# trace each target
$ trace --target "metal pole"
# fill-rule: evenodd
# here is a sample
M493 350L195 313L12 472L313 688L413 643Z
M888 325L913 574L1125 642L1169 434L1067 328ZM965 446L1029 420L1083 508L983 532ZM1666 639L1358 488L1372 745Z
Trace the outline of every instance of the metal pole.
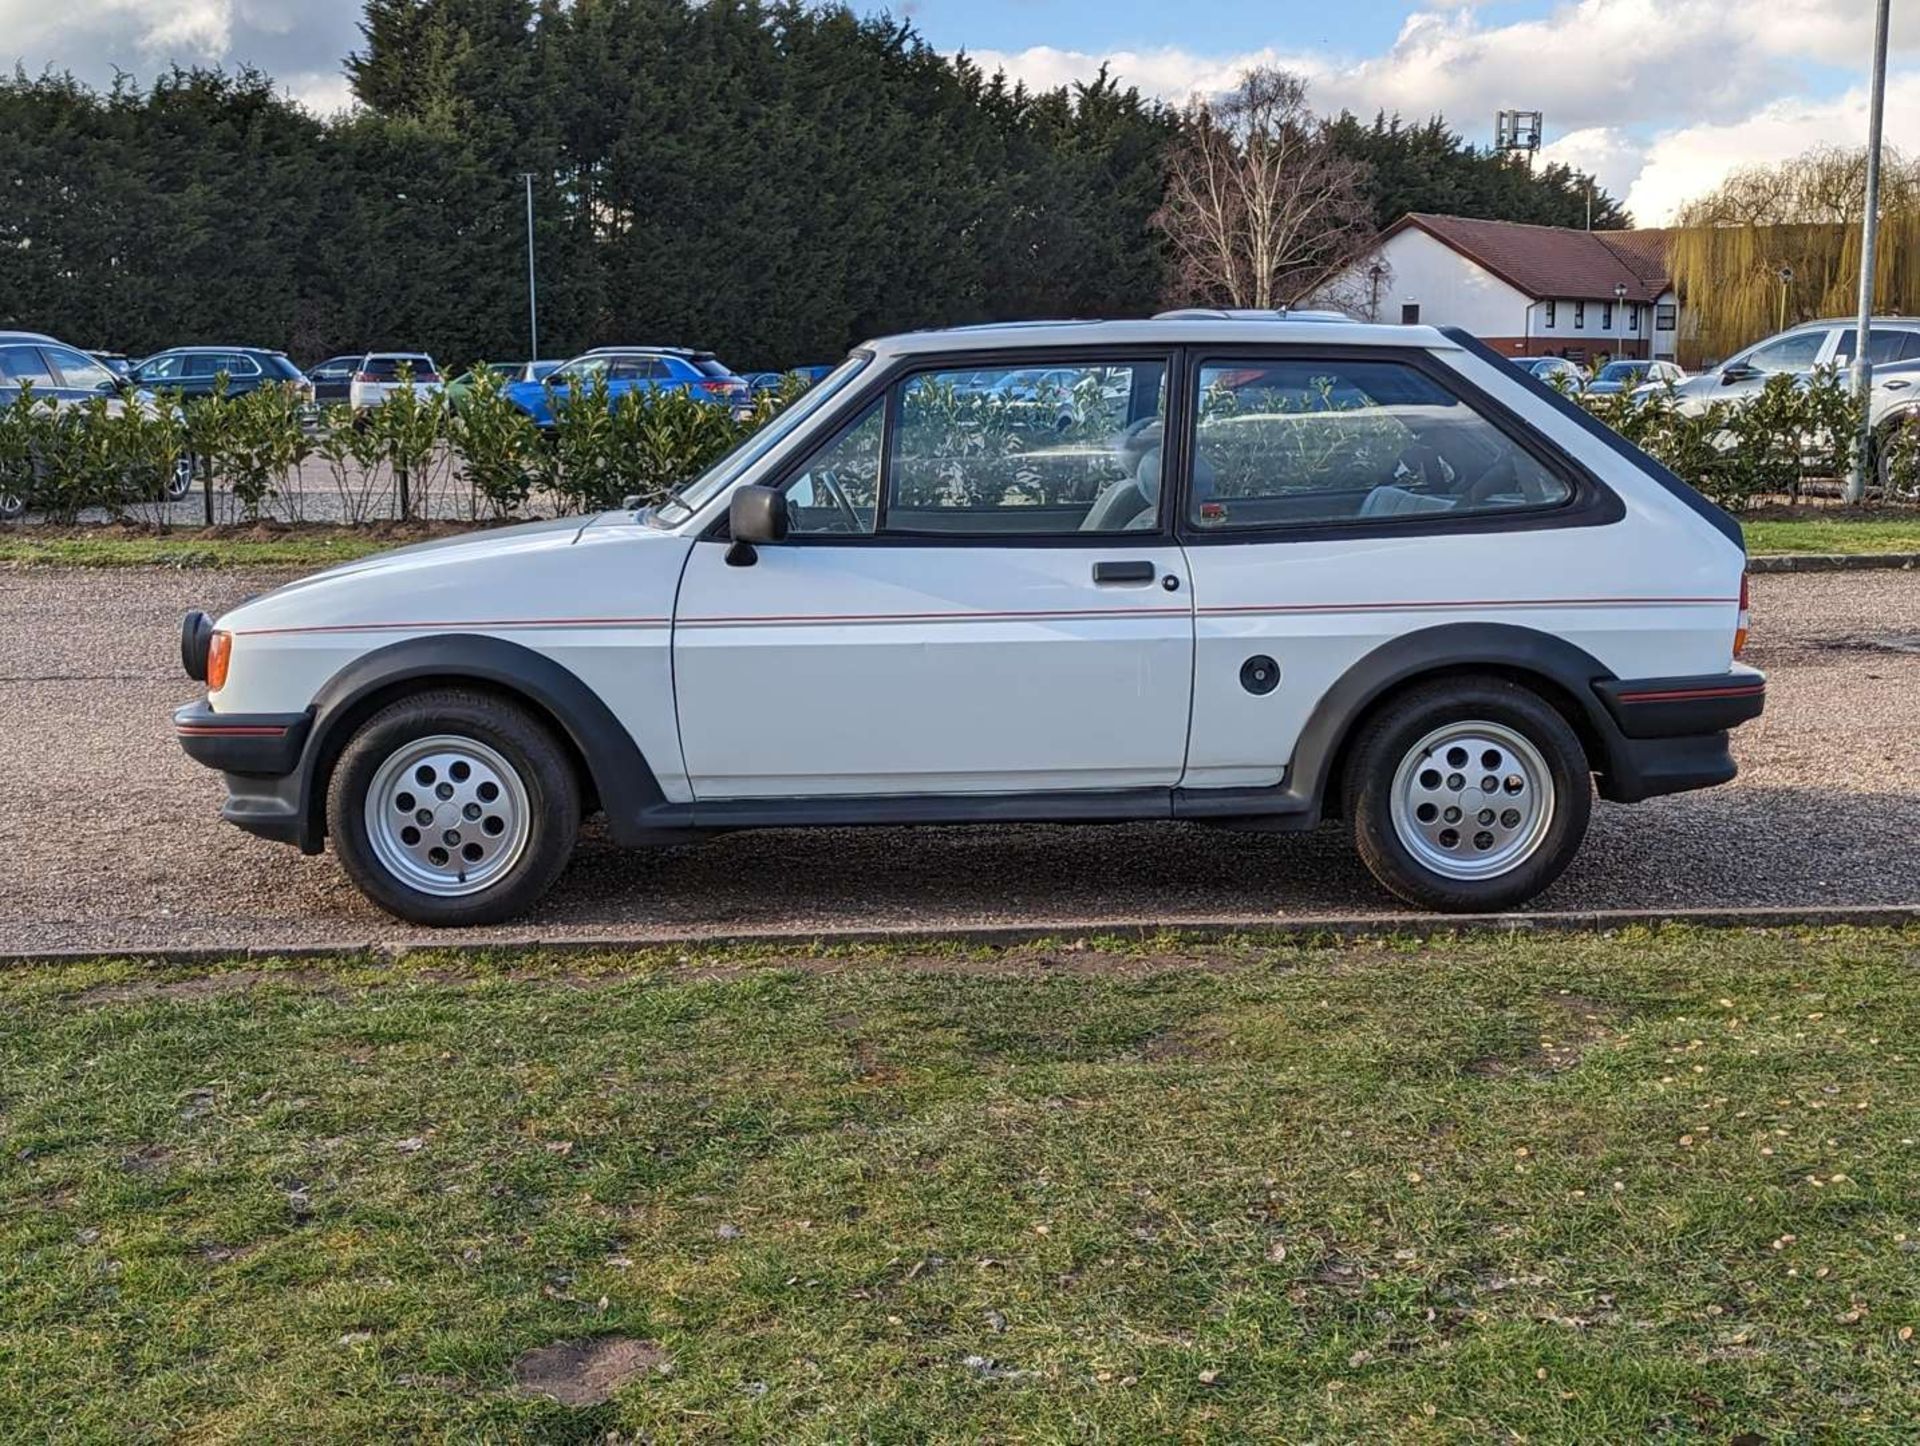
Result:
M1871 465L1872 428L1869 411L1872 371L1869 342L1874 293L1884 99L1890 7L1890 0L1877 1L1869 112L1869 128L1862 227L1860 286L1852 383L1859 414L1859 428L1845 500L1856 505L1864 499Z
M540 355L538 323L537 282L535 259L535 233L533 187L534 173L522 173L526 189L527 243L531 344L530 360L538 360Z

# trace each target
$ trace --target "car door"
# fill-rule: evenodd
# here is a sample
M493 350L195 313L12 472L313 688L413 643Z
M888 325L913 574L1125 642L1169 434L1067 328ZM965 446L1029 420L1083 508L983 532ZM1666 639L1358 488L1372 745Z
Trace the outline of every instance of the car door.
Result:
M119 398L119 384L106 367L95 359L73 348L57 345L45 345L41 350L58 378L58 397L65 405L81 405L97 397Z
M1128 369L1136 402L1126 427L1099 416L1064 433L993 393L958 390L977 365L932 367L897 380L783 479L792 530L785 543L758 547L747 566L721 535L695 544L683 574L674 633L676 695L684 759L698 801L890 795L1039 794L1172 789L1183 768L1194 633L1184 557L1169 533L1159 491L1164 356L1100 357L1099 367Z
M23 389L29 389L34 399L62 403L62 381L38 345L30 343L10 343L0 346L0 405L14 402Z
M1580 480L1529 447L1516 424L1497 422L1416 354L1359 356L1277 350L1200 356L1196 364L1192 462L1179 535L1189 558L1196 613L1194 709L1184 796L1206 789L1276 788L1284 782L1303 728L1337 681L1370 652L1401 637L1452 622L1489 622L1541 627L1580 641L1583 629L1603 625L1572 580L1593 573L1594 529L1542 527L1541 513L1574 514ZM1619 558L1611 594L1633 594L1632 558Z

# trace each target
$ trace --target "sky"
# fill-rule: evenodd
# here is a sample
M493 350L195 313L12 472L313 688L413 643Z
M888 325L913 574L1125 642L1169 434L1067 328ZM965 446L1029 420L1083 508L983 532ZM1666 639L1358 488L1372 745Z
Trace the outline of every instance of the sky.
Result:
M1104 63L1123 80L1171 101L1222 89L1249 63L1278 64L1306 75L1318 108L1398 112L1413 120L1438 112L1476 143L1490 141L1496 109L1539 109L1545 113L1546 157L1588 169L1645 224L1658 224L1737 165L1782 159L1819 143L1860 146L1866 133L1866 74L1871 46L1872 0L1424 0L1212 0L1205 8L1148 0L855 0L857 9L907 18L930 43L1043 87L1089 77ZM356 0L0 0L0 63L65 69L94 82L109 81L117 68L145 79L169 62L253 64L317 112L329 112L351 101L339 62L358 42ZM1920 152L1920 12L1896 3L1887 106L1888 141Z

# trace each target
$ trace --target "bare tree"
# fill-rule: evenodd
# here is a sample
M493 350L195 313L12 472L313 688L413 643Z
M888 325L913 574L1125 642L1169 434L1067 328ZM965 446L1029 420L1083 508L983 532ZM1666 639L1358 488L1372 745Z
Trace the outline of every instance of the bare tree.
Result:
M1175 289L1180 300L1269 310L1313 295L1364 255L1373 241L1371 211L1365 193L1369 168L1334 151L1321 120L1309 110L1305 82L1297 75L1269 67L1248 70L1233 91L1211 101L1196 97L1185 110L1182 135L1169 152L1166 199L1152 221L1169 238L1176 260Z

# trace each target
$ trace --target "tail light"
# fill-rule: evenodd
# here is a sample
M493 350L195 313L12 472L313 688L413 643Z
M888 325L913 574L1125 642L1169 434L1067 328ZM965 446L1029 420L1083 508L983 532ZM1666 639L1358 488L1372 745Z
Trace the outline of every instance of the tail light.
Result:
M1744 651L1749 635L1749 578L1743 570L1740 586L1736 630L1733 646L1733 656L1737 659Z
M353 381L358 384L369 384L377 382L378 378L372 373L368 372L359 372L354 375Z
M700 382L700 387L706 392L719 395L731 395L742 385L735 379L708 379Z
M415 379L417 382L437 384L441 379L438 373L433 371L426 371L419 374Z

